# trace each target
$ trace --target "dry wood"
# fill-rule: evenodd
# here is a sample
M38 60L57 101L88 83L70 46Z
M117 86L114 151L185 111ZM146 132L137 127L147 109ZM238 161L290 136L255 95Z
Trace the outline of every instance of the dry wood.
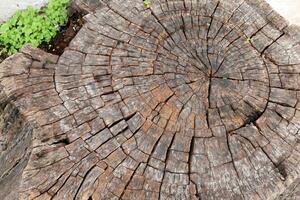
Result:
M57 57L27 46L19 53L0 64L0 78L4 102L8 101L20 112L21 126L31 128L18 132L32 142L25 142L27 149L12 149L23 154L26 161L7 166L0 175L0 193L10 199L19 195L19 199L95 199L204 199L270 199L295 197L299 185L300 161L299 133L300 127L300 40L298 28L290 26L262 0L151 0L150 9L145 9L141 0L115 0L105 1L77 0L78 7L90 13L85 16L86 23L61 56ZM3 167L3 160L11 161L7 149L0 153L0 163ZM9 176L14 177L15 185L6 180Z

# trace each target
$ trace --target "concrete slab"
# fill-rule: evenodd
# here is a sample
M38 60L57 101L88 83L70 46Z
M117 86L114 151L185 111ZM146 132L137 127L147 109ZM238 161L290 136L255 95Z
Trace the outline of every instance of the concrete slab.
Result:
M37 7L38 8L44 6L50 0L0 0L0 23L1 23L5 21L14 14L17 10L21 10L26 8L29 6Z

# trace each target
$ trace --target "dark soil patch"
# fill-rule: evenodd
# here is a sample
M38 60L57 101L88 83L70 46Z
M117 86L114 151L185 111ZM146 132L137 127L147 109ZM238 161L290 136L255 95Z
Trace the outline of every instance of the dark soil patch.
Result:
M0 64L4 59L8 56L6 56L2 54L1 56L0 54ZM1 48L1 47L0 46L0 48Z
M71 41L76 35L77 33L81 28L83 24L83 14L73 9L70 9L69 14L70 12L68 23L64 26L60 27L60 31L57 34L50 42L51 43L45 43L41 44L39 48L43 49L43 50L56 55L61 55L64 51L64 49L68 46Z

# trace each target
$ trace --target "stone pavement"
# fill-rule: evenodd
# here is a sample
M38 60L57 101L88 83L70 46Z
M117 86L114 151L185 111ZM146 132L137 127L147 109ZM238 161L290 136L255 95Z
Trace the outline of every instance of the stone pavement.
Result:
M90 13L85 16L86 23L62 55L58 57L27 46L19 53L5 60L0 66L1 100L3 107L10 107L18 110L21 130L18 134L32 143L24 142L23 149L16 148L22 139L5 138L6 146L0 153L0 165L5 160L10 161L0 172L0 194L9 195L6 199L76 199L81 200L134 199L256 199L297 198L299 194L293 189L299 184L300 160L299 132L300 128L300 38L298 27L290 26L262 0L211 0L207 1L185 0L151 0L151 9L144 9L142 1L130 0L113 0L107 1L77 0L78 6ZM10 151L19 152L18 157L11 157ZM13 178L16 184L8 183L8 177ZM8 145L13 140L16 145Z

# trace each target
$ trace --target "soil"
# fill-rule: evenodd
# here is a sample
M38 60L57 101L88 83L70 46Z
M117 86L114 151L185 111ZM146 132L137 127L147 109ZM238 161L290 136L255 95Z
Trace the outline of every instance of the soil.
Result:
M45 43L41 44L39 48L43 49L43 50L56 55L61 55L64 51L64 50L69 44L71 40L75 37L77 33L81 28L83 24L83 14L78 12L74 10L71 10L69 19L66 25L61 27L60 26L60 30L57 34L50 42L51 43Z
M3 55L0 55L0 63L8 56Z

